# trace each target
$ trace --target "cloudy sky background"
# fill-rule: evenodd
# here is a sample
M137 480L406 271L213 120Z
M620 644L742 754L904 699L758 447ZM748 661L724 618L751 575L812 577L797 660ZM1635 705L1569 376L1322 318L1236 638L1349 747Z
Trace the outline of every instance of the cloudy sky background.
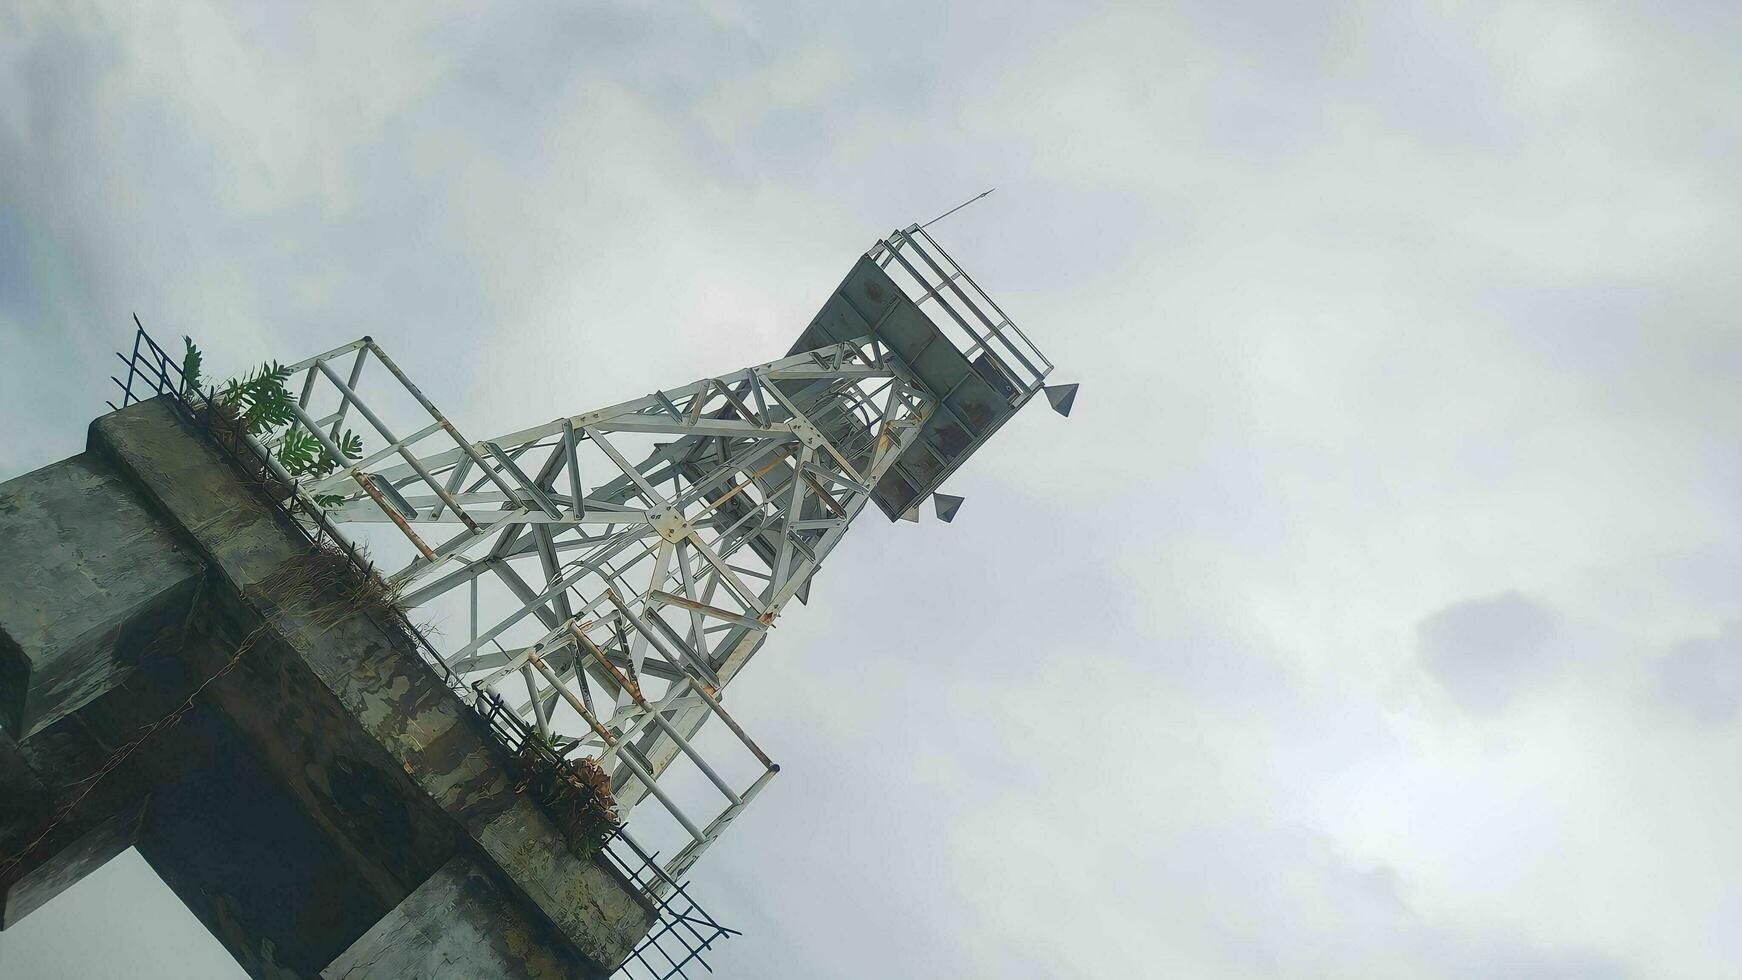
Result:
M1727 3L841 5L729 3L498 9L97 7L11 1L0 17L0 480L78 451L136 311L161 338L192 332L217 374L374 335L470 434L514 428L781 354L854 259L880 234L996 185L998 192L934 231L1083 391L1069 421L1032 406L945 488L969 499L955 525L861 522L734 691L735 711L785 771L697 870L697 893L746 935L717 958L724 977L1725 977L1741 963L1742 413L1738 53L1742 9ZM240 976L233 963L131 855L0 936L0 975L39 978Z

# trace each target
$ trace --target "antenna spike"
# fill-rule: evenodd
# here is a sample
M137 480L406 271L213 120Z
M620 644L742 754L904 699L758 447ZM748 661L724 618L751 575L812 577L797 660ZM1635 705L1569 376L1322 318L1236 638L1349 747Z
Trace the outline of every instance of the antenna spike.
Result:
M925 223L920 226L921 230L946 218L960 210L990 195L997 188L993 187L973 197Z

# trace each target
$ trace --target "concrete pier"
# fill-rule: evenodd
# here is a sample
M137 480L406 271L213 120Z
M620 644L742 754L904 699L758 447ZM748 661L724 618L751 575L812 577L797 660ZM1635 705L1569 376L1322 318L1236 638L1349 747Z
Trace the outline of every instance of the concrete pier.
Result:
M285 588L286 570L308 562L309 546L218 451L162 402L150 400L94 421L85 453L0 485L0 862L23 855L0 871L0 928L10 925L113 856L132 845L255 978L604 977L627 955L654 919L648 902L603 859L577 856L538 803L514 791L507 751L406 642L360 609L337 608L320 589Z

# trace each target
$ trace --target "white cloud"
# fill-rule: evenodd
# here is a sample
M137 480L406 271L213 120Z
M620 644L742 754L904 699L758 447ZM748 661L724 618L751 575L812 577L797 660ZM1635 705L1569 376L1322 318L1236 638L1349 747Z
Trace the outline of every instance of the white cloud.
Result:
M425 16L422 10L13 9L0 20L0 403L0 476L37 466L82 445L81 405L96 412L129 310L166 335L194 332L220 371L374 334L464 428L479 435L762 359L784 347L870 237L996 185L999 192L937 229L944 240L1084 392L1068 422L1031 408L951 482L969 501L955 525L858 527L743 680L734 708L786 770L699 870L697 890L748 935L720 954L725 976L1720 976L1739 958L1733 652L1742 547L1738 303L1734 11L1711 5L1203 4L862 9L727 4Z

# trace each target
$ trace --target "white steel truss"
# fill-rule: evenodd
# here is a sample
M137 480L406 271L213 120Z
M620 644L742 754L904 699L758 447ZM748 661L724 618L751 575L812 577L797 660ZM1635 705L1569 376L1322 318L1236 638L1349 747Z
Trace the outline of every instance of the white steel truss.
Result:
M394 526L410 546L408 562L388 577L406 606L441 611L448 626L435 644L438 658L476 691L495 692L562 755L590 755L608 768L623 813L650 796L682 827L687 840L666 865L671 878L680 877L779 769L719 703L723 691L753 657L786 605L807 598L811 579L894 467L942 423L968 425L956 388L943 391L934 371L895 351L893 332L867 322L861 334L761 364L480 441L467 439L368 336L290 367L296 422L344 466L295 492L337 524ZM968 333L954 348L980 360L972 369L997 382L998 416L980 421L960 458L1038 391L1050 365L922 230L914 226L878 243L863 261L912 275L898 285L911 309L933 301ZM718 718L760 767L748 784L736 783L701 755L693 741L708 718ZM725 801L713 818L699 821L661 787L661 776L678 759L688 759ZM346 424L365 428L367 456L347 460L337 440ZM388 392L358 390L369 362L389 372ZM939 496L939 514L952 517L961 500ZM911 517L919 502L907 493L899 505ZM934 465L946 475L959 458ZM404 411L387 419L393 397Z

